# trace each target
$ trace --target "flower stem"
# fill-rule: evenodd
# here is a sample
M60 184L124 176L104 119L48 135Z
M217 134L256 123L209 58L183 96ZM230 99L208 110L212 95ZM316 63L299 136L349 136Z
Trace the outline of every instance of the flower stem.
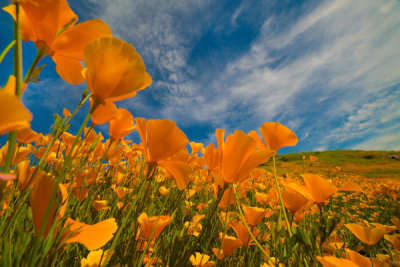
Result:
M208 229L209 225L214 214L217 209L220 202L224 193L229 186L229 184L228 183L224 183L222 190L218 193L217 198L214 202L210 212L205 219L204 228L203 226L202 230L194 242L189 245L189 249L185 252L178 263L178 266L183 266L188 263L187 262L190 256L191 255L195 252L196 244L197 244L199 240L201 240L204 234L206 229Z
M244 217L243 212L241 209L238 197L237 198L237 193L235 188L235 184L232 184L235 199L237 208L238 208L241 219L246 229L253 240L257 245L259 248L267 258L269 262L274 263L269 256L269 254L263 249L261 245L255 237L251 231Z
M281 208L284 215L285 220L287 227L288 232L290 237L292 237L291 227L288 219L286 211L284 206L282 197L280 191L279 185L277 177L276 170L275 156L273 156L273 164L274 174L275 182L278 194L278 195L280 202Z
M9 51L15 44L15 40L12 40L8 46L4 49L0 55L0 63L1 63L5 56Z
M15 94L20 97L22 89L22 48L21 37L19 31L20 24L19 19L19 11L20 7L18 2L15 3L16 11L16 17L14 23L14 42L15 40L14 49L14 74L16 79L16 83ZM2 170L3 173L9 173L11 167L11 163L14 156L15 149L16 143L16 131L11 131L8 136L8 150L6 160Z

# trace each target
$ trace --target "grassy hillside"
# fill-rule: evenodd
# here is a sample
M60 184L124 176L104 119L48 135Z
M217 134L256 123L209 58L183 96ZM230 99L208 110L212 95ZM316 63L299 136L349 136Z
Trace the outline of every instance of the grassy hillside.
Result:
M299 174L305 172L323 174L327 176L348 175L359 176L369 178L400 178L400 151L370 151L348 150L332 150L334 151L314 152L292 153L283 155L279 155L276 159L278 174L291 173L295 173ZM317 160L313 162L310 161L310 156L318 157ZM389 157L393 154L399 156L399 159L393 159ZM267 164L267 168L272 167L272 160ZM340 167L340 171L336 167ZM303 160L303 155L306 158Z

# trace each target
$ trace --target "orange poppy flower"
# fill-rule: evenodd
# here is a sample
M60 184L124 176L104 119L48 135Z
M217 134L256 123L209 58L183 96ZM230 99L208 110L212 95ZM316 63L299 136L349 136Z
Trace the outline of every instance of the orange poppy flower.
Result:
M235 199L232 187L230 185L224 192L219 203L218 202L218 207L223 208L225 208L235 203ZM213 182L212 186L214 190L214 197L216 200L220 189L220 187L218 187L218 184L214 183Z
M71 112L66 108L63 108L63 115L64 117L71 116Z
M370 259L370 258L364 256L352 250L348 249L346 249L346 254L347 258L358 266L372 267L371 260L373 260L372 261L374 265L372 266L382 266L379 261L380 260L374 259ZM387 266L385 263L384 266Z
M135 129L133 116L132 115L127 109L126 109L121 108L117 109L117 118L115 118L109 121L109 135L111 140L120 140L122 139L131 132Z
M88 196L89 190L90 189L86 188L74 187L72 190L72 192L76 199L80 202L81 202Z
M171 158L187 145L189 141L183 131L178 128L175 122L167 120L147 120L143 118L135 118L136 126L142 142L142 149L143 155L148 164L155 164L167 170L170 175L174 177L180 190L186 187L190 180L191 169L186 162Z
M189 259L192 265L198 267L207 267L214 266L214 262L212 261L208 261L210 260L210 256L196 252L195 255L191 255Z
M260 137L256 131L253 130L248 133L249 136L254 137L252 138L256 141L257 145L257 148L260 150L266 150L268 149L268 145L264 143L264 142Z
M81 267L91 267L106 266L107 264L108 263L104 261L107 259L107 256L110 260L110 256L108 256L109 252L109 250L104 251L104 253L102 249L98 249L100 250L90 251L90 252L87 257L88 258L82 258L81 263ZM111 254L112 255L114 252L111 253Z
M197 152L201 151L202 147L203 149L203 145L202 143L190 142L189 144L191 148L191 152L193 156L194 155L198 153Z
M219 168L218 156L217 149L216 149L214 144L210 144L205 148L204 157L206 166L209 171L214 170L217 168Z
M245 246L254 245L252 239L243 222L236 219L234 219L234 220L230 222L230 225L236 234L240 243L240 246L247 247ZM255 237L256 236L259 234L257 233L258 229L256 228L255 227L253 231L252 229L252 233Z
M243 213L244 211L246 221L249 225L254 226L261 222L261 220L265 217L266 213L266 209L261 208L257 207L253 207L242 205Z
M116 105L113 102L107 101L103 103L100 103L92 113L91 116L92 123L95 125L98 125L106 123L113 119L115 119L118 117L118 113ZM91 106L93 106L94 101L92 97L91 102Z
M80 61L83 60L83 51L85 47L89 42L98 38L113 35L107 24L98 19L91 20L77 24L73 24L77 19L76 15L70 8L66 0L38 0L34 1L20 1L20 27L22 39L26 41L33 41L37 47L46 50L47 55L51 56L56 65L56 71L64 80L72 84L78 84L84 81L81 73L83 67ZM15 18L16 9L14 4L2 8L9 13Z
M337 233L336 231L333 231L327 240L324 242L323 247L326 251L327 250L331 252L335 252L337 250L342 248L344 244L343 240L342 239Z
M256 141L251 137L245 134L244 132L236 130L234 133L228 136L225 143L221 142L223 144L217 148L222 151L221 174L225 182L232 183L241 181L249 177L250 172L260 164L268 161L276 152L272 150L258 151L257 148Z
M13 85L9 78L9 80L5 86L0 92L0 114L1 112L0 121L0 136L8 132L15 130L19 130L30 127L30 122L32 119L32 115L23 105L19 97L14 94L8 93Z
M142 146L143 155L147 162L155 162L165 160L173 155L186 146L189 142L184 132L177 127L175 122L168 120L155 120L151 119L147 121L142 118L137 118L135 119L137 127L142 143L143 147Z
M392 217L391 222L396 226L397 230L399 230L400 232L400 220L396 217Z
M141 227L141 231L140 234L147 242L150 238L154 241L162 231L168 224L172 222L172 218L169 216L153 216L149 217L146 213L142 213L138 218L138 221Z
M96 210L97 211L99 212L101 210L107 210L111 209L108 205L108 201L106 200L97 200L93 201L93 206Z
M204 215L195 215L192 220L191 222L186 221L184 225L187 230L187 234L190 235L198 236L201 230L202 230L202 226L200 223L200 221L206 216Z
M214 248L212 250L214 253L218 258L218 259L222 259L232 254L236 249L240 247L241 244L239 240L235 237L226 235L224 236L222 232L221 234L220 232L219 237L221 241L223 238L222 245L222 249Z
M366 193L360 185L353 182L347 182L338 188L338 191L344 191L359 192Z
M260 128L260 132L267 146L271 149L277 151L282 147L291 146L296 146L298 139L295 133L285 126L277 122L265 122Z
M114 37L105 37L93 41L88 44L84 51L84 59L86 67L82 72L89 88L92 92L95 98L102 103L106 101L117 101L135 96L138 90L142 90L149 86L152 82L150 75L145 70L145 66L140 56L133 47L133 46L126 42Z
M288 189L282 192L282 197L284 205L287 210L292 213L295 213L300 210L306 205L309 200L302 195L300 194L296 191L290 189L290 188L286 188Z
M159 189L160 194L163 195L167 195L169 193L169 189L165 188L167 187L161 186Z
M385 225L378 223L372 223L370 224L377 228L382 230L385 231L385 234L388 234L397 229L396 226L393 226Z
M97 134L94 129L92 129L86 127L85 126L84 133L84 140L85 144L91 145L95 142L97 141L99 142L103 140L104 138L100 132ZM90 129L90 131L89 133L89 129ZM97 109L96 110L97 112Z
M217 147L216 149L214 145L215 144L211 144L205 148L204 153L205 162L208 170L212 171L216 171L218 174L220 171L222 160L222 153L224 149L224 138L225 130L223 129L216 129Z
M400 252L400 234L389 235L385 234L383 238L392 244L394 249L398 252Z
M332 256L326 256L322 257L320 256L316 256L317 260L325 267L359 267L358 265L349 260Z
M68 194L64 186L59 183L58 193L56 198L51 205L50 212L47 219L46 224L44 221L47 208L50 203L51 196L54 188L56 185L56 180L51 176L43 172L40 176L36 178L36 183L31 192L30 199L32 214L36 235L39 235L43 223L45 223L43 236L46 237L48 234L52 225L53 225L56 216L61 217L63 216L66 207ZM56 206L62 204L58 215L55 214Z
M36 141L39 137L38 133L34 131L30 128L24 128L26 129L22 129L17 132L17 141L22 144L28 144Z
M360 240L365 243L369 245L372 245L378 242L386 233L384 230L376 228L367 227L360 224L353 223L351 224L345 224L346 227Z
M77 137L67 132L63 132L60 137L64 143L64 144L68 146L72 146L72 145L74 142L76 138ZM80 140L78 140L78 143L80 143Z
M265 193L255 192L255 198L258 203L262 205L265 205L269 203L269 196L266 194Z
M332 183L316 174L303 174L302 177L305 183L305 186L300 186L295 183L290 183L285 185L285 187L295 191L315 203L320 204L324 203L327 200L334 194L337 192L337 189Z
M36 167L31 167L29 164L31 163L27 160L19 162L16 168L17 170L18 186L20 190L24 190L26 187L33 172L35 168ZM43 172L40 170L39 169L35 176L36 177L38 177L38 173Z
M73 234L64 242L69 243L77 242L82 244L86 246L90 250L97 250L103 246L111 239L118 228L117 224L114 218L107 219L92 225L90 225L80 222L74 220L70 218L68 218L65 223L65 227L69 227L65 235Z

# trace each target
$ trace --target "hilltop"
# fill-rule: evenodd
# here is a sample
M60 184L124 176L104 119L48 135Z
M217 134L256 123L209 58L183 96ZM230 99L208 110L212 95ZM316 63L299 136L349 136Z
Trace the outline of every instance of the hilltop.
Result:
M368 178L400 178L400 155L400 151L372 151L350 150L334 150L330 151L325 151L292 153L276 156L276 163L278 174L290 173L299 174L304 172L309 173L316 173L325 175L329 177L341 175L350 176L358 176ZM267 169L272 169L272 160L267 163ZM311 163L310 156L314 156L318 159ZM392 159L389 155L397 155L399 159ZM303 155L306 158L303 160Z

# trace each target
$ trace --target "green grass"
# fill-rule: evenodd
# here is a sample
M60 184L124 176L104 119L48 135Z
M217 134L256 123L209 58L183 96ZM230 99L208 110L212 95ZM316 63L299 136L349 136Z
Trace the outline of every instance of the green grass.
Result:
M277 165L281 174L292 171L298 174L302 174L304 165L304 172L320 173L329 176L335 175L335 167L340 167L342 174L362 176L368 178L400 178L400 160L390 158L390 155L400 155L400 151L373 151L351 150L333 150L331 151L301 152L297 153L291 153L277 156ZM309 156L314 156L318 158L318 160L314 162L310 161ZM267 169L271 169L272 165L270 161L266 166ZM303 156L305 156L304 162L303 160Z
M400 155L400 151L373 151L351 150L333 150L331 151L302 152L296 153L291 153L277 156L277 159L286 162L293 162L302 163L302 156L304 155L308 158L310 155L318 157L318 160L321 161L332 163L353 162L359 164L369 164L373 160L378 163L383 163L396 161L388 156L395 154Z

